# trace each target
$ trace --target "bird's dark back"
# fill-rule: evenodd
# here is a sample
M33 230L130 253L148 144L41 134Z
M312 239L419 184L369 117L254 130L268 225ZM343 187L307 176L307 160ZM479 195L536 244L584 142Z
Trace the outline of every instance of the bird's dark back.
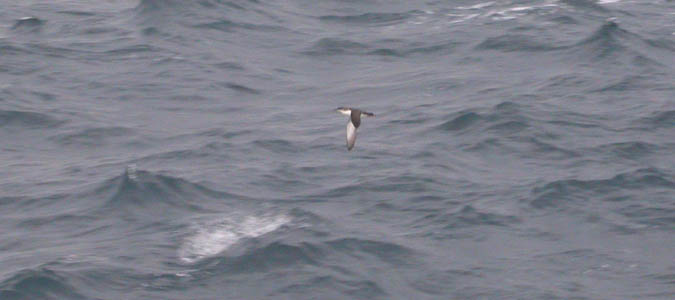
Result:
M361 112L361 111L356 109L352 109L351 112L351 121L355 128L357 128L360 126Z

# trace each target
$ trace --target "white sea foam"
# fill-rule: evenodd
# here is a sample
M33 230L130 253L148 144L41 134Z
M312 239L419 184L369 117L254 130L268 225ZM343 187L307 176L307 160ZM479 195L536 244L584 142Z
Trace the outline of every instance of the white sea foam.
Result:
M231 216L220 220L197 224L195 226L195 232L186 238L179 250L179 256L182 261L186 263L193 263L207 257L213 256L226 250L243 239L256 237L276 230L291 221L290 217L283 215L277 215L275 216L255 216L235 217Z

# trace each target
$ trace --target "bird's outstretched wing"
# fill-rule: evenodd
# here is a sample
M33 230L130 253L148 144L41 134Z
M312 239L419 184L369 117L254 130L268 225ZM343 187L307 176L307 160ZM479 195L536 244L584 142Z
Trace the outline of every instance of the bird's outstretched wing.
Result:
M352 149L355 143L356 137L356 127L352 124L351 120L349 120L347 125L346 138L348 151Z
M362 115L364 115L370 117L374 117L375 115L375 114L368 112L362 111Z
M347 115L349 116L351 113L351 109L346 107L338 107L336 110L342 114Z

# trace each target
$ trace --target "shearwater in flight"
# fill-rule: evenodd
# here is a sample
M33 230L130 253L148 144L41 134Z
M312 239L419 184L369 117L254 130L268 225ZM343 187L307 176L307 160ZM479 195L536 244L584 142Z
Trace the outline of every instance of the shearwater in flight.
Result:
M347 148L350 152L355 143L356 137L356 130L360 125L362 116L374 117L375 115L372 113L363 111L358 109L345 107L338 107L337 111L345 115L349 115L350 117L347 126Z

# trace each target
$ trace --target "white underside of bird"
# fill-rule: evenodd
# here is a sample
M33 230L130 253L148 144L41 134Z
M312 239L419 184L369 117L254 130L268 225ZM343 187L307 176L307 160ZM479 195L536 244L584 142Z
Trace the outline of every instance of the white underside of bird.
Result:
M347 126L346 135L347 146L348 150L352 149L355 143L356 139L356 128L350 119L348 122Z

